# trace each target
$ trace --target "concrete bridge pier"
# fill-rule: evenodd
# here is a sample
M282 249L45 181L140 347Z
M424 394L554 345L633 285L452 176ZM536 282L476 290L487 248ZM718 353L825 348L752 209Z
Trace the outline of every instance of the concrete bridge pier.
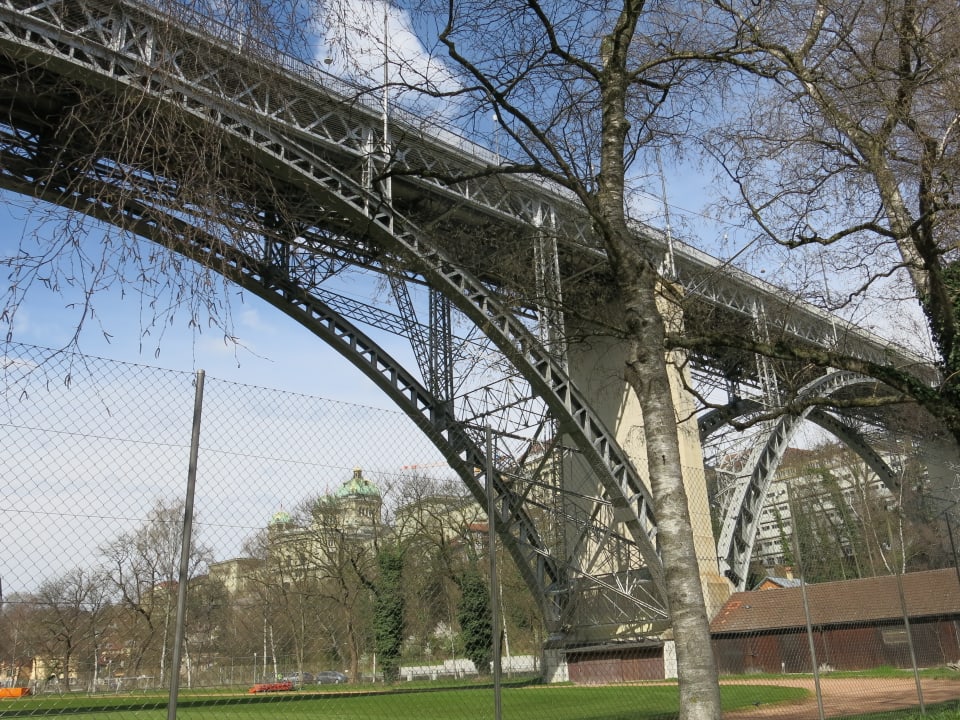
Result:
M641 478L648 479L642 408L624 378L626 348L620 339L593 333L587 327L569 332L569 363L571 378L590 400L591 406L617 440L638 471ZM732 590L730 582L719 573L715 538L713 533L702 453L693 399L684 388L683 366L678 356L671 366L674 370L672 385L683 473L699 568L708 617L712 618L728 598ZM590 626L570 625L563 641L568 650L576 646L643 647L661 647L665 676L675 675L675 656L668 624L598 617L598 622ZM583 558L594 555L602 557L608 568L593 567L592 572L602 577L607 571L612 581L627 589L637 568L628 568L630 557L615 547L599 554L593 545L579 537L573 542L578 529L570 526L567 530L568 548ZM577 469L575 462L569 462L564 469L564 488L570 498L598 496L601 492L589 474ZM614 511L609 511L608 521L616 528L617 519ZM578 596L573 602L591 602ZM585 620L589 613L582 613L577 616ZM582 501L574 499L566 501L575 504ZM614 307L607 307L610 313L616 312Z

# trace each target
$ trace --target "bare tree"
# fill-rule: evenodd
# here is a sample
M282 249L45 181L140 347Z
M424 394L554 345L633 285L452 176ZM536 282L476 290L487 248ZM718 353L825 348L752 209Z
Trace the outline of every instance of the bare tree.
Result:
M33 597L26 594L15 593L8 596L0 606L0 654L4 659L5 666L4 681L8 686L22 687L29 680L33 659L37 653L37 644L30 631L31 619L33 612Z
M853 370L877 378L889 387L884 402L914 401L929 411L955 440L960 439L958 299L960 291L957 281L958 181L960 165L960 68L956 40L960 25L957 4L938 0L792 0L778 3L720 0L710 9L713 30L735 40L736 52L722 58L740 73L721 114L710 114L694 136L717 162L754 237L790 251L790 262L803 273L800 289L810 300L863 321L892 302L902 316L917 299L932 337L940 379L932 383L914 368L862 360L837 348L821 349L776 336L767 344L731 331L673 341L687 347L745 347L786 361ZM923 346L923 330L906 327L905 338Z
M57 677L65 690L69 690L71 678L82 658L93 659L93 666L98 662L97 649L97 635L107 601L107 590L102 578L94 572L78 569L69 572L58 578L44 582L37 591L34 601L36 608L33 617L36 635L34 641L42 650L48 673Z
M349 668L350 678L360 677L360 659L373 642L373 579L376 575L376 555L381 529L378 522L367 527L372 534L358 534L356 527L352 527L342 508L335 506L329 497L319 498L313 510L314 520L309 531L311 538L311 553L309 561L318 580L320 602L326 622L326 628L333 647Z
M617 337L627 349L621 373L642 407L646 460L658 524L658 540L665 570L666 593L677 647L682 719L720 718L718 683L680 461L677 413L671 392L671 371L664 350L667 320L678 299L658 271L661 260L631 227L629 218L630 180L640 150L671 128L706 78L697 65L683 63L675 27L687 26L686 9L637 0L614 3L573 2L564 4L453 0L426 4L425 16L436 25L435 41L447 58L447 69L456 83L410 85L391 81L391 85L447 97L455 110L475 118L497 116L501 160L483 173L540 176L573 194L583 207L607 261L605 280L589 292L615 310L602 315L584 304L571 309L593 322L598 334ZM514 264L513 273L503 272L506 286L523 295L524 264ZM508 244L499 247L502 270L523 248ZM391 172L428 174L437 180L436 169L402 168ZM437 178L453 182L463 178Z
M249 613L248 636L265 637L264 662L267 656L292 658L296 670L303 671L319 650L327 646L327 633L322 632L322 590L315 565L316 550L312 546L314 538L309 529L294 522L292 518L287 522L275 522L246 543L246 553L260 561L259 569L252 575L253 593L260 613ZM284 661L284 670L289 670L288 661Z
M107 580L119 594L119 604L124 609L125 637L132 641L132 662L134 670L139 671L146 658L154 653L161 677L165 671L176 606L184 508L182 500L168 503L158 500L140 526L131 532L124 533L99 549L106 561ZM199 543L199 538L194 535L190 553L189 576L194 578L211 559L210 550Z
M432 652L444 630L449 630L457 626L457 611L460 594L458 579L469 566L478 564L477 534L472 530L478 525L486 522L485 510L466 492L461 483L434 479L423 475L415 475L406 479L398 494L395 515L395 536L405 555L404 573L408 608L416 611L408 614L407 624L411 635Z

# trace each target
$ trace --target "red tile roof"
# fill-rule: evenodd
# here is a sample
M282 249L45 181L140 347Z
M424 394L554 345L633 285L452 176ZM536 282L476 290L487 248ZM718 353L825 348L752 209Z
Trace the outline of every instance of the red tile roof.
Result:
M806 585L812 625L817 626L900 620L902 615L896 576L889 576ZM803 627L806 623L804 614L801 587L734 593L711 622L711 634L725 634ZM902 576L903 591L910 618L960 615L960 583L955 568L912 573Z

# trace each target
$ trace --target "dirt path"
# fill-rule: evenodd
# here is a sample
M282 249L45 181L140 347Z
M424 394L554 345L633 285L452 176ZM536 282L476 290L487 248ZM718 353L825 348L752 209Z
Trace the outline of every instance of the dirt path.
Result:
M825 718L832 718L918 706L917 690L914 679L821 678L824 713ZM724 720L759 720L763 718L775 718L779 720L818 720L819 716L813 679L749 681L745 684L773 684L810 689L810 698L795 703L733 711L723 715ZM931 680L923 679L921 685L925 704L930 705L950 700L960 700L960 680Z

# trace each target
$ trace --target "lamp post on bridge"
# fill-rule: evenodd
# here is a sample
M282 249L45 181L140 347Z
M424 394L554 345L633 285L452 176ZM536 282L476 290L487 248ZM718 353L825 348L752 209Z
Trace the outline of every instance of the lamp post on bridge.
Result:
M383 79L382 102L382 137L381 148L384 173L390 164L391 149L389 134L389 16L390 4L389 0L383 0ZM392 179L386 174L381 182L381 186L387 207L392 210ZM393 231L393 217L391 212L388 217L389 230Z

